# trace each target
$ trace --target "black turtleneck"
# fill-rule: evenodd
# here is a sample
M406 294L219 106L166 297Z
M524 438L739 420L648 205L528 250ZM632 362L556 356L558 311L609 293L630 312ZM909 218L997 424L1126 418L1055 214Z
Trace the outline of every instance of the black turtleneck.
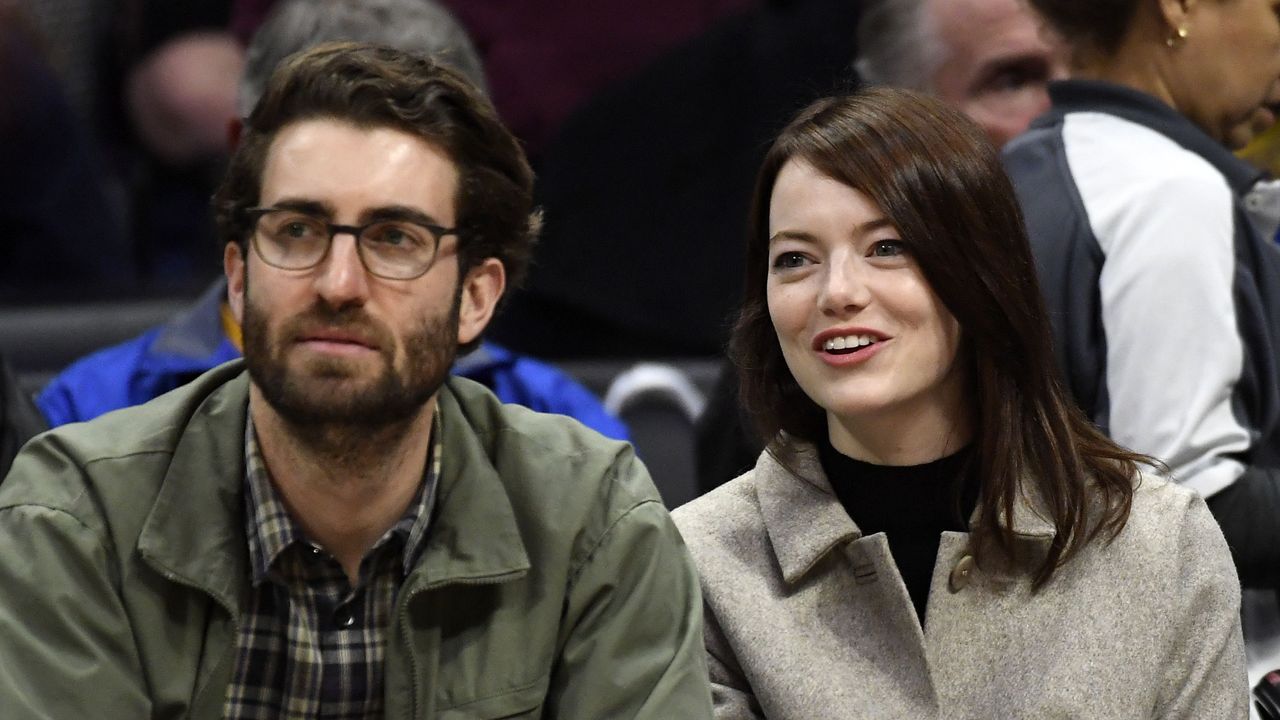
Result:
M966 531L979 489L975 469L970 466L971 449L967 446L954 454L922 465L906 466L883 466L850 458L836 451L825 438L819 445L820 461L837 497L865 537L883 531L922 625L942 531Z

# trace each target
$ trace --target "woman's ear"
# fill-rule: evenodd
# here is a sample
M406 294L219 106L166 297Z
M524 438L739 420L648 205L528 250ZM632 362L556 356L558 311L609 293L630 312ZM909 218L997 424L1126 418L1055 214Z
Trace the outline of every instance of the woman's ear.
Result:
M1166 43L1172 47L1180 40L1185 39L1189 32L1190 22L1190 17L1197 0L1157 0L1160 13L1163 19L1166 30Z

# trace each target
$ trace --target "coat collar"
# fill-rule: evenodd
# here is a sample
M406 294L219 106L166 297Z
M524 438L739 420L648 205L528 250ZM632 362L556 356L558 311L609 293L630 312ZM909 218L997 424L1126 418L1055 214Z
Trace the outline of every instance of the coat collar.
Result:
M182 422L165 477L141 533L138 548L142 557L169 579L206 591L236 616L249 583L249 564L244 522L244 442L249 382L240 360L216 368L192 384L194 410L176 422ZM523 575L531 567L508 494L487 450L492 428L474 425L453 388L475 393L469 381L450 379L439 395L444 450L436 504L423 557L405 585L429 588L456 582L500 582Z
M862 533L837 499L823 470L815 447L807 442L789 441L795 453L788 468L767 450L760 456L755 468L757 494L765 529L785 580L789 585L798 582L832 550L850 541L862 537ZM1020 495L1015 507L1012 528L1015 535L1034 544L1047 546L1057 534L1039 498ZM1024 490L1032 485L1024 482Z
M1150 128L1164 135L1188 150L1202 157L1222 174L1237 196L1242 196L1266 174L1235 155L1176 110L1153 96L1129 87L1102 81L1073 79L1051 82L1048 89L1052 104L1049 112L1033 121L1033 127L1045 127L1061 122L1066 115L1073 112L1104 112Z

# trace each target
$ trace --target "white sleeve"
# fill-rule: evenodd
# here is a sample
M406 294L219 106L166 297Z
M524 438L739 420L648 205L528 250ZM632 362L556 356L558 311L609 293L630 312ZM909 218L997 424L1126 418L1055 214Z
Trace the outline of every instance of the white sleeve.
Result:
M1206 497L1233 483L1245 469L1233 456L1249 447L1249 433L1232 411L1234 389L1241 376L1244 352L1234 302L1235 252L1233 195L1224 178L1201 158L1174 146L1141 155L1129 164L1096 155L1102 148L1090 145L1068 124L1063 133L1069 160L1094 233L1106 257L1099 282L1107 350L1106 382L1110 399L1109 430L1116 442L1166 461L1176 479ZM1100 143L1112 144L1123 139L1110 136Z

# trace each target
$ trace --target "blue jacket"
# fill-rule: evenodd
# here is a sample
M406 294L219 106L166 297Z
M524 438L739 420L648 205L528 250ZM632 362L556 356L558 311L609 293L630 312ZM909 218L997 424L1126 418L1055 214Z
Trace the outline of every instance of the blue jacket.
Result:
M50 427L90 419L116 409L141 404L190 381L207 370L241 355L222 330L220 308L226 291L224 282L219 282L205 292L190 308L135 338L84 357L55 377L42 391L36 400ZM456 361L453 373L479 382L492 390L503 402L523 405L537 411L568 415L607 436L622 440L630 439L624 423L606 411L596 396L568 375L549 364L518 355L493 343L485 343Z

